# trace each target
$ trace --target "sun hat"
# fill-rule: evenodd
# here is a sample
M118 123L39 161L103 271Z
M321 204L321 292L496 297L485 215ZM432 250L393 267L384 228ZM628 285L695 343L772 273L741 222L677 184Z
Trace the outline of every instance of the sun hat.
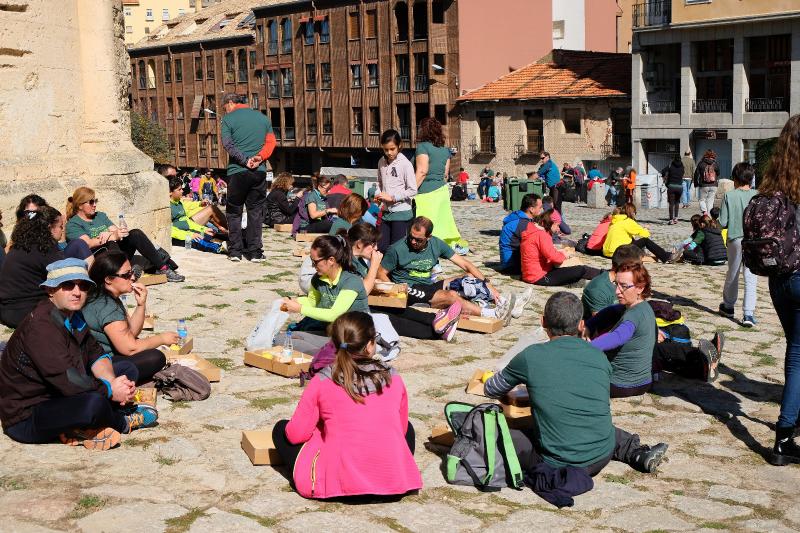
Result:
M65 282L79 280L88 282L94 285L94 283L88 275L86 261L75 258L68 258L51 263L46 267L47 273L47 277L45 281L40 284L40 287L45 287L56 288L61 284Z

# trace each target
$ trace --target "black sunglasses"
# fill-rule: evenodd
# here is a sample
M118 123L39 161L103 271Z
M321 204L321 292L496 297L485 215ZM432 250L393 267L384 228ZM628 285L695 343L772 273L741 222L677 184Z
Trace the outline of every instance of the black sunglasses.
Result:
M76 281L72 280L70 281L66 281L60 284L59 288L66 291L71 291L77 286L81 291L86 292L88 291L90 286L88 282L80 280Z
M118 278L135 281L139 279L139 273L132 269L126 272L118 274L114 274L108 277Z
M330 258L330 256L328 257L326 257L315 260L312 257L311 259L312 265L315 267L321 262L326 260Z
M88 204L93 206L97 204L99 201L99 200L95 198L90 200L84 203L88 203Z
M429 237L418 238L411 235L409 235L408 238L410 242L419 243L423 243L428 241Z

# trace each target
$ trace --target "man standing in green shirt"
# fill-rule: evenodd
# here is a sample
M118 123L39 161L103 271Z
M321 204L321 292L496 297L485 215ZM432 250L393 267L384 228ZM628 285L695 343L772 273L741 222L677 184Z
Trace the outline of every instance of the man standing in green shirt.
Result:
M653 473L665 455L668 445L662 442L651 447L640 443L639 436L613 426L609 402L611 366L604 353L580 338L583 328L581 303L575 295L562 291L551 296L546 303L542 319L542 325L549 338L548 342L529 346L511 360L504 369L487 380L484 387L486 396L500 399L518 385L524 384L530 398L534 427L526 430L512 430L512 439L523 470L529 471L542 462L553 468L572 467L586 468L588 475L595 476L613 459L624 463L641 472Z
M229 227L229 257L231 261L241 261L242 257L254 262L262 262L266 260L263 254L262 231L266 198L266 162L275 147L275 137L269 119L261 113L241 103L239 96L233 93L229 93L223 96L223 107L226 113L221 122L222 143L229 156L229 163L227 167L228 186L226 210ZM241 225L242 213L246 205L249 223L244 234Z

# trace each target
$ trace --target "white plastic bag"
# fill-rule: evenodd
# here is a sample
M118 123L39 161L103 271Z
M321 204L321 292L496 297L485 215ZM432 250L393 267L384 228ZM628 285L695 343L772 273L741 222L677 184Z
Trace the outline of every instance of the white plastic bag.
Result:
M542 326L539 326L536 330L531 333L526 333L520 336L517 341L500 359L495 367L496 372L503 370L514 357L530 345L535 344L543 343L549 340L547 335Z
M308 294L311 286L311 281L313 277L317 272L311 260L310 255L307 255L304 259L301 265L298 277L299 286L302 292L306 295Z
M288 313L280 310L282 300L277 300L272 303L271 308L261 319L254 329L247 338L246 343L246 349L249 351L268 348L273 346L275 337L289 317Z
M400 353L400 337L392 325L388 315L382 314L370 313L374 323L377 335L381 336L379 341L376 346L376 353L381 356L384 362L390 361L396 358Z

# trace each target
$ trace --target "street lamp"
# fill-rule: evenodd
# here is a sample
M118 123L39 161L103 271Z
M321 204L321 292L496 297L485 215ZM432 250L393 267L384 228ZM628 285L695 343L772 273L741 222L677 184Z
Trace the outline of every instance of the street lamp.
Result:
M459 86L458 75L454 73L453 73L441 66L435 63L431 65L434 70L442 71L443 72L452 74L454 78L456 88L460 87Z

